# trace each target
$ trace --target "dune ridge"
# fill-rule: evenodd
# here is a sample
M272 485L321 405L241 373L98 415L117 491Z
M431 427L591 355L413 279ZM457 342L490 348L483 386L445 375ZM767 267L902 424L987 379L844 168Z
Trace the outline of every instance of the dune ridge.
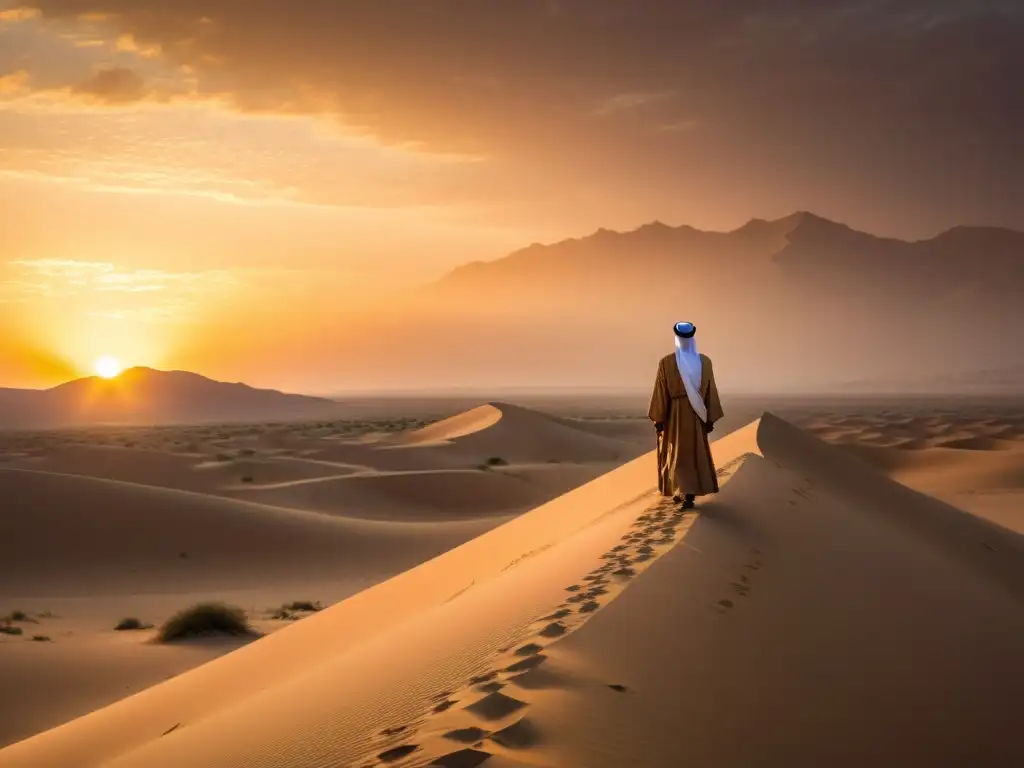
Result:
M951 405L905 402L884 407L862 408L850 412L849 408L812 409L808 412L793 414L794 423L860 459L905 485L1017 532L1024 533L1024 408L1018 399L987 403L975 401Z
M685 756L699 764L734 765L862 765L865 759L940 760L947 755L1009 761L1020 756L1013 705L1024 691L1021 650L1022 536L916 494L770 414L712 444L723 482L722 494L686 515L656 498L653 454L647 454L502 526L273 635L111 706L0 751L0 765L228 766L459 765L667 765Z
M111 480L0 467L0 485L5 501L5 514L0 517L0 540L19 543L6 552L1 567L4 593L25 596L108 594L114 592L166 589L168 584L181 591L208 587L232 588L361 572L385 574L437 553L487 528L487 523L473 520L439 525L413 522L392 523L336 517L196 493ZM46 535L59 529L61 537ZM391 551L397 560L384 557Z

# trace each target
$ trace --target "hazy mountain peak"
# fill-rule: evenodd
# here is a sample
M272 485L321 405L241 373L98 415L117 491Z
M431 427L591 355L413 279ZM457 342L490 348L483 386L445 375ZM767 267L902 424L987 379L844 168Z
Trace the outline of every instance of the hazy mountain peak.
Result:
M0 390L0 428L16 428L95 423L151 424L236 421L266 421L333 417L338 411L338 403L327 399L283 393L277 390L255 388L243 383L218 381L189 371L164 371L146 367L134 367L109 380L96 377L83 377L46 390Z

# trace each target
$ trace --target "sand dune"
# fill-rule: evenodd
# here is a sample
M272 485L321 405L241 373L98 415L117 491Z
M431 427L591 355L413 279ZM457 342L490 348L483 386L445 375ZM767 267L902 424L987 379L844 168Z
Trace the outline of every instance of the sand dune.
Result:
M0 684L9 694L0 712L0 746L89 712L232 650L239 642L156 649L146 646L154 631L124 635L111 629L122 618L133 615L155 624L197 600L227 600L244 608L259 631L272 633L286 624L268 619L277 607L294 599L335 602L453 547L608 470L617 462L575 463L578 453L570 451L557 462L488 465L489 454L462 449L458 433L441 445L394 451L390 440L371 433L353 441L344 425L296 425L87 430L5 435L0 443L0 497L5 499L0 536L17 544L0 562L0 616L18 609L31 615L21 638L0 634ZM503 418L506 439L530 427L530 414L521 409L510 417L488 405ZM574 434L582 445L605 444L639 453L639 448L581 431ZM44 645L25 641L36 633L52 640Z
M191 493L104 480L22 470L0 469L0 494L4 499L4 514L0 519L0 540L19 543L6 552L0 566L4 593L19 595L90 595L126 591L188 591L216 587L231 589L339 576L346 572L387 574L445 549L484 528L483 524L449 526L381 523L326 516Z
M1024 545L1020 536L914 492L774 417L767 416L713 444L724 485L721 495L691 514L660 504L653 491L653 459L650 453L497 528L294 625L134 696L1 751L0 766L266 766L477 765L614 766L714 765L1015 764L1024 754L1016 736L1024 684Z
M635 455L634 442L597 434L582 425L525 408L504 403L493 403L394 439L392 445L396 448L409 448L426 445L448 444L451 454L486 458L497 457L509 462L534 462L557 461L575 462L618 461Z
M501 420L503 413L500 409L490 404L486 404L411 432L400 440L400 444L411 445L431 444L450 441L460 437L478 432L493 426Z
M590 428L574 428L573 423L513 405L486 405L411 432L365 440L293 437L285 442L278 427L277 443L288 443L287 453L259 443L260 435L242 434L243 440L206 442L194 436L186 448L172 444L167 432L141 445L73 444L43 441L6 455L2 466L95 477L228 497L272 505L362 519L422 521L496 517L523 512L641 453L635 433L632 439L599 435ZM650 439L649 425L643 435Z
M835 444L904 484L1018 532L1024 533L1024 412L1019 403L991 405L966 403L958 409L906 404L902 408L860 409L852 414L841 410L810 411L794 415L794 421L818 436Z
M530 466L462 469L395 472L375 472L289 483L278 486L251 486L236 492L240 498L356 518L405 521L444 521L506 516L529 509L541 501L591 479L596 474L594 465Z

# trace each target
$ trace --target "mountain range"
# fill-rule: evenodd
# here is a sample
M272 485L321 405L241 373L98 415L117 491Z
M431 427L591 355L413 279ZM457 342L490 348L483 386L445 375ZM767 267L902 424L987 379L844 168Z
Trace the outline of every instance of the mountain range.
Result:
M487 386L576 385L648 386L658 357L672 350L671 324L683 318L698 325L698 345L714 359L725 389L737 391L828 391L842 382L969 377L972 370L1000 369L1016 359L1024 316L1024 232L997 228L957 226L927 240L907 241L871 235L806 211L771 221L755 219L730 232L712 232L654 222L629 232L600 230L589 236L548 245L535 244L495 261L467 263L411 295L389 302L338 350L355 382L372 370L376 382L410 381L427 388L467 380Z

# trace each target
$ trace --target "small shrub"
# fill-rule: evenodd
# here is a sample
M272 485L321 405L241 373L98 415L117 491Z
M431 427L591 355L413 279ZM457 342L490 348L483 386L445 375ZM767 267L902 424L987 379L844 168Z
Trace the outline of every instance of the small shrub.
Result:
M121 631L142 630L151 629L153 625L144 623L137 618L133 617L128 617L121 620L114 628L117 631Z
M44 635L33 635L31 640L35 642L51 642L51 637Z
M9 624L4 625L0 625L0 633L14 636L23 635L23 629Z
M29 621L29 616L23 611L19 610L15 610L10 613L6 618L8 622L25 622Z
M486 464L490 466L503 466L508 464L508 462L502 458L497 456L487 458Z
M219 634L234 635L245 635L253 633L244 611L237 607L217 602L204 602L192 606L179 612L166 621L160 628L157 639L161 642L168 642L195 637L200 637Z
M284 610L299 612L317 612L323 610L323 607L319 601L314 602L310 601L295 601L281 607Z
M253 481L253 477L248 475L241 478L241 482L246 483L252 483Z

